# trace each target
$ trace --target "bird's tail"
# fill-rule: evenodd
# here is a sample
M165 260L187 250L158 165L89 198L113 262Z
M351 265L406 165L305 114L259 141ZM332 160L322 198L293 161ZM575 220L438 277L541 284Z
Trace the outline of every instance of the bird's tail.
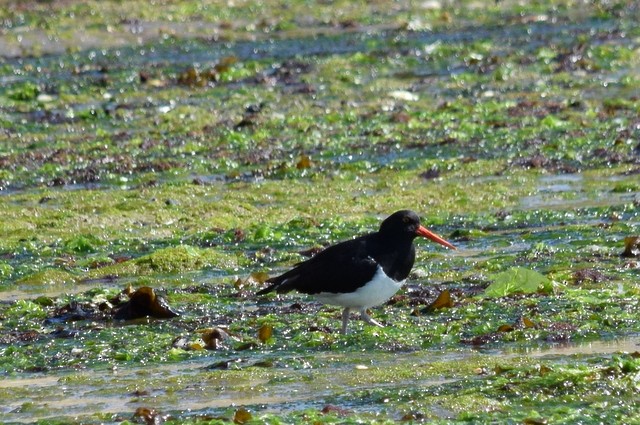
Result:
M290 273L285 273L285 274L267 279L265 282L270 284L269 286L257 292L256 295L263 295L275 291L278 293L286 293L292 291L295 287L295 283L298 281L297 276L290 276Z
M279 284L279 282L276 282L261 290L256 293L256 295L263 295L272 292L276 290Z

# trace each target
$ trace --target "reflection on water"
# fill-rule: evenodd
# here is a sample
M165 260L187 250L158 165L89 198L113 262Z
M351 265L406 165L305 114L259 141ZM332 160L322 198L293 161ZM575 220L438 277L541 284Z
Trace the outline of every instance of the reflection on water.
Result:
M571 208L580 208L615 205L634 201L638 195L637 193L615 193L608 191L594 199L593 195L588 196L585 189L592 178L579 173L574 174L562 174L541 176L535 193L520 200L520 207L527 210L553 207L554 209ZM623 180L623 176L610 176L605 178L608 182L614 183ZM603 177L598 177L598 179L603 179Z
M5 290L0 290L0 299L4 302L11 302L23 299L31 299L37 297L45 297L54 298L66 294L76 294L85 292L95 288L105 288L118 286L125 287L126 283L133 280L133 278L117 278L106 277L108 278L93 279L82 281L78 283L74 282L49 284L35 284L31 285L27 284L13 286Z
M640 351L640 336L638 337L607 340L599 340L587 342L575 343L564 343L541 347L536 347L520 348L513 350L507 350L508 353L517 354L525 354L532 357L562 356L583 355L611 354L624 352L628 353Z

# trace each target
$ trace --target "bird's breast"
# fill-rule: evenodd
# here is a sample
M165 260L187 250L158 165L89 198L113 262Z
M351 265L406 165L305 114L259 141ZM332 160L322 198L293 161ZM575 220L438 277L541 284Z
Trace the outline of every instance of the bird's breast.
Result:
M379 305L385 302L393 296L404 284L404 280L397 281L387 276L382 267L378 267L376 272L372 279L363 285L354 289L353 291L336 293L328 292L322 292L314 295L322 303L358 309L363 309Z

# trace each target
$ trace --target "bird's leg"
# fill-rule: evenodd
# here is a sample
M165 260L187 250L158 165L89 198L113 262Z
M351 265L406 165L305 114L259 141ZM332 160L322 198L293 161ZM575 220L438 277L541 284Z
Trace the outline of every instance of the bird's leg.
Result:
M347 326L349 318L350 312L350 308L345 308L342 313L342 334L347 334Z
M372 318L366 313L366 309L362 309L361 312L361 317L363 321L371 325L380 327L384 327L384 325L383 325Z

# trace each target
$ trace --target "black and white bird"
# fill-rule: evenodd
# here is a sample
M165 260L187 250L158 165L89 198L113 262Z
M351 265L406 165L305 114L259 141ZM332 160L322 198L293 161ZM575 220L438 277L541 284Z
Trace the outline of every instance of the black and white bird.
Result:
M400 210L389 216L382 222L378 231L330 246L309 259L298 264L292 269L278 276L267 280L271 285L259 291L256 295L263 295L271 292L284 293L295 290L301 293L313 295L320 302L344 307L342 315L342 333L346 335L350 311L355 310L360 312L362 320L371 325L383 327L380 323L371 318L366 312L368 308L382 304L393 296L403 285L413 266L415 259L415 249L413 242L416 237L422 236L451 249L456 249L453 245L421 225L419 217L415 212L408 210Z

